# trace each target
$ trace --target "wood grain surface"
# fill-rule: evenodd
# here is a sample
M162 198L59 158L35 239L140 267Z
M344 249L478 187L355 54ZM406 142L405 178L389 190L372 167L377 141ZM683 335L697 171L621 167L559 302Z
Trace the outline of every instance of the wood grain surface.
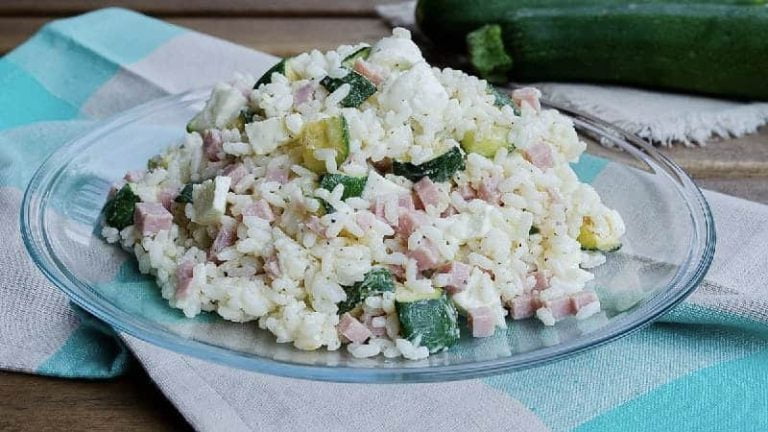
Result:
M329 49L346 42L375 40L388 32L387 27L374 17L373 6L378 3L388 3L393 1L359 0L272 0L268 1L240 0L213 1L207 0L128 0L107 2L92 0L0 0L0 54L10 51L54 17L71 15L106 6L119 6L131 8L164 18L171 22L254 48L282 56L295 54L312 48ZM4 372L0 372L0 431L92 430L139 431L190 430L189 426L159 391L140 367L134 366L127 376L107 381L66 380ZM681 146L661 150L694 176L700 186L768 204L768 128L763 128L759 134L733 140L717 140L702 148L688 148Z

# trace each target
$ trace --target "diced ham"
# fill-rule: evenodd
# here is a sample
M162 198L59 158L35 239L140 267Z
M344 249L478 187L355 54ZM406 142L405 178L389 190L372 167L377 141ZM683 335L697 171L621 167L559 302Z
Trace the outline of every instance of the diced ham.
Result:
M532 317L540 306L540 303L537 298L530 294L524 294L514 298L506 303L510 311L510 315L512 319L517 320L526 319Z
M135 229L140 232L143 236L154 234L162 230L166 230L171 229L173 217L171 213L160 203L137 203L134 212L134 219Z
M188 294L191 283L193 279L193 272L195 264L194 261L186 260L178 265L176 272L176 276L178 281L176 289L176 296L180 298L184 297Z
M397 280L404 280L405 278L405 270L403 266L397 265L388 265L388 269Z
M274 255L265 258L264 269L266 275L272 279L277 279L282 275L282 271L280 266L279 259Z
M159 190L157 194L157 198L160 203L169 211L171 211L171 207L173 202L175 198L178 195L180 187L176 186L171 186L167 187L164 187Z
M296 90L294 94L293 99L294 106L298 106L309 101L312 97L314 93L314 87L311 83L307 83Z
M498 189L499 182L499 178L494 176L484 178L481 182L477 192L479 198L491 204L497 204L500 202L501 194Z
M442 202L448 201L445 195L445 192L440 189L430 178L425 176L413 185L413 188L424 207L431 206L438 208Z
M472 267L471 266L460 262L454 261L440 269L440 272L448 275L449 279L445 288L451 295L465 290L467 285Z
M488 337L493 335L495 331L495 326L496 318L491 308L487 306L480 306L468 310L468 324L471 329L473 337Z
M217 260L217 254L222 250L234 244L237 237L236 229L237 223L235 219L228 217L224 217L209 251L209 257L214 260Z
M525 87L518 89L514 90L511 95L513 101L518 107L522 108L525 103L532 108L538 113L541 109L540 99L541 93L538 89L531 87Z
M538 291L542 291L550 287L549 282L544 273L540 271L535 271L533 275L535 279L535 284L533 289Z
M396 214L398 217L396 221L388 221L386 218L386 211L385 209L388 203L394 198L393 193L375 197L373 214L383 221L393 225L396 229L396 225L399 223L399 214L404 210L415 210L414 198L409 194L398 195L396 201L398 210Z
M138 182L142 180L146 174L146 170L131 170L133 171L129 171L125 174L124 179L128 182Z
M457 209L453 206L449 205L447 209L442 212L440 216L443 218L446 218L455 215L459 213Z
M364 312L360 319L365 326L369 329L373 336L381 337L386 335L386 316L381 314L371 314Z
M259 199L243 208L242 213L243 216L255 216L264 220L270 222L274 221L274 214L268 202L263 199Z
M524 151L525 158L538 168L543 169L551 168L554 164L554 160L551 147L547 144L543 142L539 142Z
M313 215L309 217L309 218L306 224L310 231L311 231L317 235L322 238L326 238L326 230L321 223L319 217Z
M577 313L586 306L595 302L599 301L598 297L594 291L583 291L578 293L571 296L571 300L574 313Z
M463 184L465 185L460 186L457 190L462 198L468 201L477 198L477 194L475 190L468 184Z
M248 171L242 163L237 163L226 166L223 171L223 176L231 177L231 187L234 187L242 178L248 174Z
M342 335L352 342L357 343L363 343L373 335L368 328L349 313L347 312L341 316L340 321L337 328L340 334Z
M289 178L289 171L287 168L278 166L269 166L266 171L265 180L269 182L276 182L282 185L287 183Z
M361 211L356 214L355 218L357 223L359 227L365 231L370 230L374 225L376 221L376 216L368 211Z
M354 65L354 70L358 73L366 78L378 87L384 80L384 77L371 65L362 59L357 59Z
M544 301L542 305L550 310L555 320L559 320L571 315L575 315L576 312L571 297L561 297L556 299Z
M421 245L414 250L408 253L409 257L416 261L418 271L422 271L434 269L441 263L439 251L436 246L429 239L423 239Z
M405 238L409 237L415 230L421 226L429 223L429 217L424 211L418 210L413 210L401 209L398 218L398 225L396 230L397 234Z
M203 139L203 152L209 161L219 161L223 153L223 140L220 131L216 129L209 129L204 132L202 137Z

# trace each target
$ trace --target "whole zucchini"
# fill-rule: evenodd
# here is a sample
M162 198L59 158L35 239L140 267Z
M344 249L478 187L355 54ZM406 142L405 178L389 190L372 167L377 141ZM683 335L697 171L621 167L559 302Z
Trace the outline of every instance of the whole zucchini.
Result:
M768 6L756 5L757 1L735 0L714 3L705 1L668 3L650 0L628 3L614 0L518 0L465 1L455 0L420 0L417 9L417 20L422 31L438 45L450 47L464 47L466 34L486 24L500 24L506 50L513 60L512 79L524 81L540 80L602 82L671 89L744 99L768 100ZM569 5L555 8L556 3Z

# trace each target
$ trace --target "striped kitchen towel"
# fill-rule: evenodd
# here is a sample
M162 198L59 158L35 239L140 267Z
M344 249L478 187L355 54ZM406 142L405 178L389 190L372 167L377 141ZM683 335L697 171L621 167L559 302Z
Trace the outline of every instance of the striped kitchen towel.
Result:
M32 172L53 149L90 128L103 117L170 93L213 84L239 70L259 75L275 61L273 57L120 9L107 9L48 24L30 40L0 60L0 237L5 241L0 256L0 368L65 377L105 378L122 374L131 355L138 359L163 391L193 426L202 431L281 430L421 430L622 431L673 430L751 431L768 430L768 234L766 206L707 191L720 238L715 260L705 282L686 302L652 326L617 341L566 360L532 369L482 379L436 384L390 385L337 384L302 381L239 371L170 352L113 331L75 307L41 275L23 249L19 233L19 202ZM592 176L608 175L596 169Z

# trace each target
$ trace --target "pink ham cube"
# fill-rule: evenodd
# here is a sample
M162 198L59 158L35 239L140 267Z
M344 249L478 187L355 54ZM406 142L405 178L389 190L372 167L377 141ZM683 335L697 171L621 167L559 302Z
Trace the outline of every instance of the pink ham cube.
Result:
M510 301L507 302L507 306L510 311L510 315L512 319L517 320L526 319L532 317L540 306L540 303L537 298L529 294L524 294L514 298Z
M274 214L268 202L263 199L259 199L243 208L242 213L243 216L255 216L261 219L271 222L275 220Z
M265 259L264 268L266 275L272 279L278 279L282 274L282 273L278 257L274 255L268 257Z
M170 211L175 198L178 195L180 187L176 186L168 186L160 189L157 194L157 198L159 202L163 205L163 207Z
M341 316L341 318L337 328L340 334L352 342L357 343L363 343L373 335L368 328L349 313L347 312Z
M178 298L182 298L189 294L190 287L191 283L193 279L193 272L195 264L192 260L185 260L178 266L176 272L176 276L178 281L175 294Z
M543 142L539 142L528 149L524 151L524 157L535 166L543 170L554 166L554 160L551 147L547 144Z
M424 177L414 184L413 188L424 208L428 206L432 206L438 209L441 203L447 201L447 197L443 191L428 177Z
M429 223L429 217L424 211L418 210L411 210L401 209L398 220L398 226L396 230L397 234L405 238L409 237L414 231L420 227Z
M598 297L594 291L582 291L571 296L571 300L574 313L578 313L582 309L587 306L591 304L599 301Z
M465 290L467 285L472 267L469 265L459 262L454 261L440 269L440 272L449 276L449 280L445 288L451 295Z
M230 184L232 188L245 176L249 173L242 163L235 163L237 164L232 164L225 167L222 174L224 176L231 177L231 182Z
M142 236L155 234L162 230L169 230L172 225L173 216L161 203L142 203L136 203L134 214L134 219L135 229L140 232Z
M294 94L293 100L293 104L297 107L311 100L313 96L314 92L314 85L311 83L307 83L296 90Z
M203 140L203 152L207 159L214 162L221 160L223 153L223 140L220 131L215 129L205 130L202 136Z
M483 179L477 191L479 198L491 204L499 204L501 198L501 194L498 189L499 181L499 177L491 177Z
M480 306L468 310L468 323L472 331L472 337L488 337L493 335L495 331L495 326L496 318L491 308L487 306Z
M288 168L283 167L279 166L271 166L267 168L266 173L264 177L267 182L276 182L282 185L287 183L289 179L289 172Z
M414 250L408 253L409 257L416 261L418 271L422 271L434 269L441 263L439 251L434 243L427 239L423 239L421 245Z
M237 236L236 230L237 224L235 219L228 217L223 217L218 231L209 251L209 255L212 259L217 260L217 254L227 247L231 246L235 243Z
M514 103L521 108L525 105L527 105L534 109L538 113L541 109L540 99L541 93L538 89L531 87L525 87L518 89L514 90L511 95Z
M556 299L544 301L543 306L547 308L551 311L552 315L556 320L560 320L568 316L575 315L576 311L573 303L571 297L562 297Z

